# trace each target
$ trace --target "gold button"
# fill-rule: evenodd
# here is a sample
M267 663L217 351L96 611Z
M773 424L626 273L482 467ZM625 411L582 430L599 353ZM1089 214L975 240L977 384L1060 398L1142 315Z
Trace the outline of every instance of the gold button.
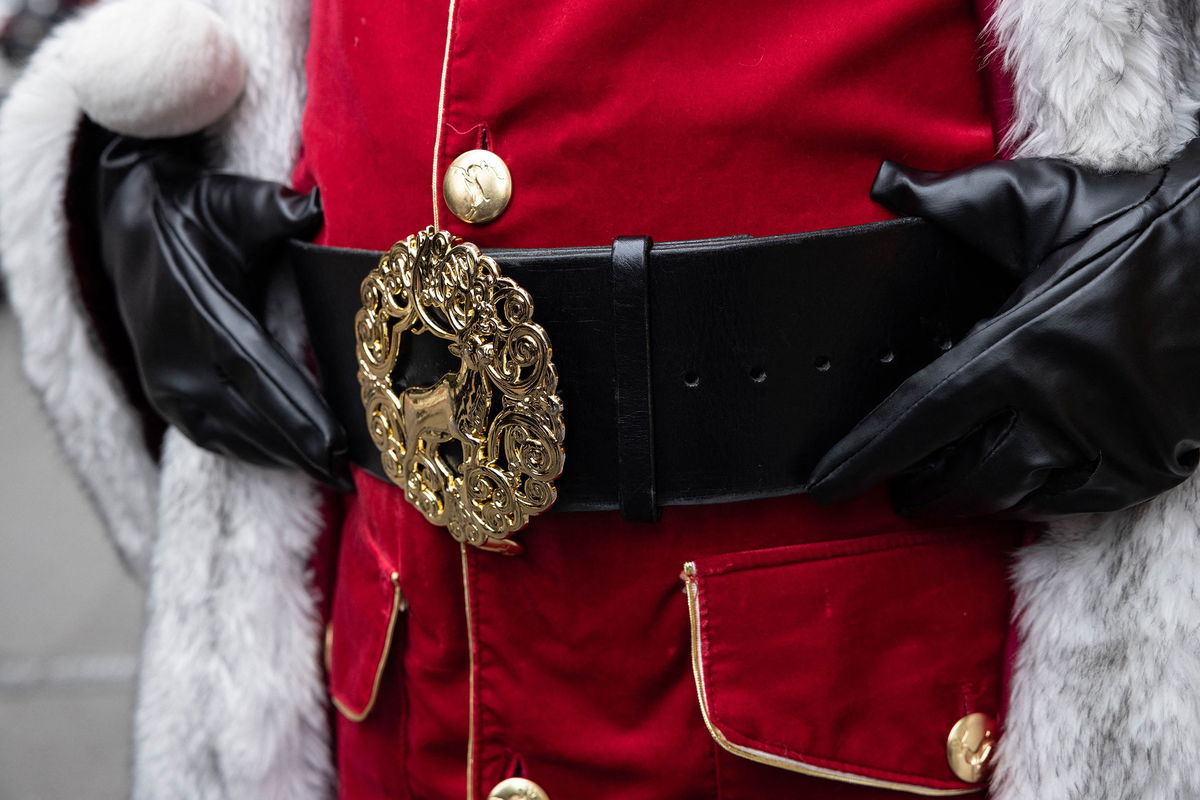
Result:
M976 712L963 717L952 727L947 740L947 758L951 769L958 778L969 783L980 783L985 780L989 771L996 741L996 720L989 715Z
M549 800L547 793L537 784L527 779L514 777L501 782L489 793L488 800Z
M492 221L505 210L511 198L512 190L511 176L505 162L489 150L475 149L460 154L449 166L443 179L443 194L448 207L460 220L468 223L479 224Z

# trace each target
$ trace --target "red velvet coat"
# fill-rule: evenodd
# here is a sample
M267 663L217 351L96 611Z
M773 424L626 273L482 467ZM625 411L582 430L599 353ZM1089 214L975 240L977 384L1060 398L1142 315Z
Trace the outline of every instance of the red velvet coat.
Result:
M993 0L997 55L1011 75L1011 125L1000 76L981 68L980 20L964 0L649 3L644 0L460 0L447 26L448 0L102 0L49 37L0 108L0 272L21 328L24 366L75 472L91 493L121 557L148 592L131 749L134 800L328 800L338 780L344 797L480 798L506 775L529 775L553 797L722 798L890 796L882 786L925 792L970 790L946 769L946 730L968 711L995 713L1004 720L989 792L997 800L1200 797L1200 649L1200 477L1132 510L1060 521L1020 548L1023 532L999 526L925 528L894 519L879 496L824 510L801 498L667 511L659 525L627 525L612 515L548 514L521 534L527 554L512 559L461 550L409 510L397 491L366 476L346 504L326 502L327 546L316 560L332 619L328 672L320 665L322 630L311 575L322 497L304 476L221 458L169 428L161 440L145 436L137 393L100 323L113 301L86 278L89 253L70 251L72 158L80 114L138 137L206 132L215 164L242 174L321 185L329 212L325 242L380 248L430 223L436 182L453 154L483 144L509 164L516 188L508 213L492 224L468 229L440 208L442 224L484 246L602 244L623 233L670 238L795 231L878 219L865 191L882 157L938 169L990 158L1005 126L1013 155L1053 155L1103 169L1149 170L1170 160L1197 132L1200 50L1189 4L1156 0ZM278 286L264 312L286 348L302 359L305 333L291 293ZM442 147L432 163L444 55L447 50Z
M345 799L484 797L502 779L519 774L540 783L552 798L879 798L893 789L946 793L981 788L958 780L947 765L946 736L968 712L1002 713L1010 599L1005 572L1021 529L997 525L921 527L892 516L881 494L843 507L820 508L802 496L717 507L669 508L656 525L630 524L615 514L548 514L521 533L525 554L511 559L460 547L406 504L401 490L362 473L342 519L332 597L329 689L338 709L338 770ZM432 222L431 198L452 158L479 146L501 155L512 173L514 197L503 217L482 227L462 223L439 201L440 225L482 247L602 245L625 233L662 241L741 234L770 235L885 219L866 191L882 158L943 170L993 157L997 126L980 61L979 19L964 0L661 3L627 0L526 4L458 0L447 34L447 2L399 5L375 0L318 0L314 3L299 183L320 186L326 209L325 244L380 249ZM446 61L443 127L433 163L444 53Z

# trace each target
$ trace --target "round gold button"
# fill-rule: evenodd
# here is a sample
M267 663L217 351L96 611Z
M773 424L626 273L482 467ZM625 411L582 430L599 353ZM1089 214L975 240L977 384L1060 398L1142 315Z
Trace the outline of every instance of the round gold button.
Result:
M448 207L459 219L467 223L480 224L492 221L506 209L512 194L512 181L508 168L502 159L491 151L475 149L460 154L448 167L443 180L443 194Z
M489 794L488 800L549 800L547 793L537 784L527 779L514 777L505 780L496 785Z
M995 719L989 715L976 712L963 717L952 727L947 740L947 757L950 768L959 779L969 783L980 783L985 780L990 769L992 757L997 739Z

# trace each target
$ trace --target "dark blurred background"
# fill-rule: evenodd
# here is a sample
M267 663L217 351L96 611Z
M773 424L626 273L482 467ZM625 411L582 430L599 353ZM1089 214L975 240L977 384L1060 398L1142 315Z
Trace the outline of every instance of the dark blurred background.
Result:
M128 796L128 737L141 612L141 593L121 569L92 510L76 484L19 369L17 324L0 298L0 800L62 800L66 798L119 798ZM0 95L5 95L32 51L50 28L82 4L74 2L0 0Z

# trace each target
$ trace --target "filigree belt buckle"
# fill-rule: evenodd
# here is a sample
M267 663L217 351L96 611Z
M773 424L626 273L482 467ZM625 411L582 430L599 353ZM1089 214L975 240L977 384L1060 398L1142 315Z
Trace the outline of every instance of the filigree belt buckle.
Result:
M550 508L556 499L555 479L562 473L564 429L550 342L544 329L533 321L533 300L521 286L503 275L497 263L472 244L430 227L394 245L361 284L362 309L356 315L358 375L368 428L380 453L384 471L428 521L447 528L455 539L491 551L515 555L522 547L510 537L534 516ZM447 341L450 353L460 359L460 366L430 386L393 387L392 375L405 335L431 334Z

